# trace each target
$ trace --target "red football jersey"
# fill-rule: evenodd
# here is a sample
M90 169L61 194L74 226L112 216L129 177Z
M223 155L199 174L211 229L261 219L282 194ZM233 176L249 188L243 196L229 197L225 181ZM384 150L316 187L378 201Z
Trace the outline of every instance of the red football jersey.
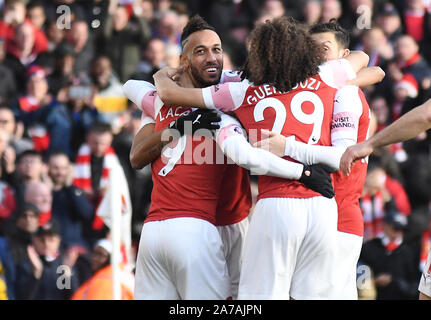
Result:
M206 151L211 149L214 156L217 152L214 139L202 137L198 138L186 134L175 142L163 152L161 156L152 163L153 188L150 207L146 222L181 217L193 217L203 219L215 224L216 220L215 216L223 174L226 168L224 164L196 163L196 153L199 147L202 152L200 159L206 159ZM159 131L167 127L175 119L192 111L191 108L163 106L157 115L155 130ZM206 142L207 146L204 149L202 144Z
M251 194L249 172L245 169L234 164L228 164L226 167L221 185L220 195L216 211L216 225L221 226L234 224L241 221L249 215L250 210L252 203L252 198Z
M333 176L335 198L338 208L338 231L355 234L362 237L364 233L364 222L361 209L359 203L366 177L367 169L367 161L363 160L357 162L353 167L350 174L346 177L339 171L335 172ZM349 100L345 103L347 111L339 110L334 113L333 130L352 130L357 137L357 143L367 140L370 120L370 111L369 106L363 93L358 87L356 91L351 93L357 96L351 96ZM353 117L351 116L354 111L353 108L360 108L359 112L360 116L356 121L350 121ZM353 101L356 99L360 102L357 106ZM337 124L340 128L334 128ZM348 127L346 124L350 124Z
M278 92L273 86L265 85L254 86L246 80L240 83L228 83L214 86L203 89L203 97L207 108L215 108L225 111L234 111L247 132L251 142L260 141L260 130L264 129L280 133L287 137L294 135L297 140L305 143L331 146L331 127L334 99L338 86L355 76L347 60L335 60L322 65L318 74L297 85L290 91L286 93ZM318 193L307 188L301 183L295 180L290 180L269 176L259 176L258 188L259 192L258 199L272 197L286 197L305 198L318 196ZM285 157L289 160L295 160Z
M170 161L163 155L152 164L153 186L152 201L149 214L146 221L159 220L183 216L192 216L207 220L217 225L228 225L236 223L248 216L251 205L251 195L248 171L234 164L228 164L225 156L222 164L217 164L216 159L212 159L214 164L195 164L192 156L198 148L202 149L202 139L195 141L189 136L172 148L177 151L169 152L171 157L177 157L176 161ZM156 122L156 131L166 128L173 120L190 112L193 108L175 107L166 107L157 96L154 86L148 84L141 90L140 95L135 103L143 110L141 126ZM223 71L220 83L241 81L237 72ZM212 148L214 155L221 152L213 139L206 139L207 148ZM163 177L157 173L165 168L166 172L172 170ZM203 159L206 155L202 154L199 159ZM180 153L184 146L184 153Z

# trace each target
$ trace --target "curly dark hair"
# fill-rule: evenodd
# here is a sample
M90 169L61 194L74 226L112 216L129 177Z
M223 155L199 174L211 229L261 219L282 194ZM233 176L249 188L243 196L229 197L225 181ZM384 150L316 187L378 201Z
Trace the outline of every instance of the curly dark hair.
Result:
M204 30L210 30L215 32L215 28L205 21L201 16L197 14L190 18L190 19L186 26L184 28L181 37L180 41L182 50L187 42L188 37L193 33Z
M319 23L312 26L311 26L309 31L311 35L312 34L324 33L329 32L334 34L335 38L339 45L346 49L349 48L350 40L350 36L349 32L345 29L338 23L336 19L331 19L329 22L325 23Z
M243 78L246 78L255 85L268 84L272 85L278 90L282 92L288 92L298 83L305 80L309 77L318 73L320 65L325 61L323 48L314 41L309 34L307 27L290 17L283 16L256 26L249 36L249 53L243 69Z

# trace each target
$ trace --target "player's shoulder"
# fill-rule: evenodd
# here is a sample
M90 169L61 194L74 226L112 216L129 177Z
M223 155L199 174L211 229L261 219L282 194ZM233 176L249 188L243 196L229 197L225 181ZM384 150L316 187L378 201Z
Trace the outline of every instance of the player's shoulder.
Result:
M319 66L319 75L323 82L324 82L329 86L334 88L338 88L342 87L347 80L355 79L356 74L353 70L350 64L347 60L342 58L343 59L330 60L326 62Z
M240 71L230 70L222 70L220 81L221 84L231 82L241 82L241 73Z

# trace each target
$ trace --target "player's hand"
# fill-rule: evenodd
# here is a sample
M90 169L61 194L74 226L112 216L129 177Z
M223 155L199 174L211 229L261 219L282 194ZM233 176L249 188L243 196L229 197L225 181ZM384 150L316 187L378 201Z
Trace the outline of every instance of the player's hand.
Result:
M340 169L346 177L350 174L351 169L355 163L357 161L369 155L373 152L373 149L368 141L365 141L349 147L348 147L342 156L340 162Z
M163 78L168 78L172 80L176 77L178 73L182 73L182 68L179 69L166 66L157 71L153 76L154 80L155 80Z
M169 128L172 129L178 130L181 136L185 134L194 134L198 129L216 130L220 128L219 122L221 121L220 115L216 112L212 110L203 109L199 109L185 116L178 118L169 125Z
M389 284L391 283L392 279L391 275L386 273L381 273L383 274L379 274L374 280L376 286L379 287L385 287Z
M283 157L285 154L286 141L286 137L280 134L270 131L263 129L261 131L262 136L262 140L257 142L253 144L254 147L258 147L262 149L267 150L279 157Z
M332 184L332 180L329 173L333 173L335 170L326 165L322 164L315 164L313 165L305 165L301 176L299 180L303 184L310 189L320 193L327 198L332 198L335 194Z
M33 268L33 274L36 279L40 279L42 275L43 271L43 264L39 256L34 247L35 246L30 245L28 246L27 247L27 253L30 261Z

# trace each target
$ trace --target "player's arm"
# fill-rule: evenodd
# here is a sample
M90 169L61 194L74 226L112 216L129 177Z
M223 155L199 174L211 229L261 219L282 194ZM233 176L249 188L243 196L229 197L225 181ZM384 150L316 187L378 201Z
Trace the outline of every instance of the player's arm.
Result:
M373 66L371 67L367 67L362 69L357 72L356 78L349 80L347 80L345 84L348 85L354 85L362 88L365 87L381 82L385 76L385 72L379 67L377 66Z
M361 51L351 51L348 56L344 57L343 59L347 60L350 64L354 72L358 73L360 70L368 66L369 61L369 57L365 52Z
M405 141L416 137L418 134L431 128L431 98L423 104L413 109L395 121L387 127L376 133L372 137L365 141L348 148L343 155L340 164L340 168L346 176L349 172L355 161L359 160L371 154L376 148L399 142Z
M271 132L267 133L269 137L255 144L256 146L270 151L279 156L288 156L302 163L310 165L318 163L322 163L327 165L334 169L338 170L340 165L340 160L347 147L354 145L357 141L357 134L359 119L362 113L362 103L358 93L358 88L355 86L346 86L337 91L335 98L333 119L331 133L331 146L310 145L296 140L294 136L287 137Z
M176 69L165 67L160 70L156 73L153 76L159 97L165 104L172 105L180 105L208 109L216 109L225 112L233 111L240 106L244 99L246 91L249 85L247 81L239 82L231 82L210 86L202 89L196 88L184 88L179 86L171 79L175 75Z
M288 179L298 180L311 189L316 191L329 198L333 197L334 193L329 174L324 167L318 166L309 166L285 160L265 150L252 147L246 139L241 126L237 120L227 115L223 114L221 127L216 133L216 140L224 154L238 165L251 171L253 174L275 176Z
M174 121L170 123L169 127L155 132L155 125L149 121L146 125L143 125L134 138L131 149L130 156L130 160L131 164L134 169L140 169L158 158L166 145L186 134L193 134L199 129L215 130L219 128L218 122L222 119L220 117L215 111L209 110L197 110L178 118Z
M133 80L128 80L123 86L123 90L125 94L142 112L141 123L141 127L133 140L129 157L131 165L134 169L141 169L153 161L159 156L162 149L169 141L162 141L161 136L163 132L154 132L155 124L155 113L156 93L155 88L152 84L145 81Z
M171 139L167 141L162 141L163 130L154 133L154 123L149 123L141 128L138 132L134 138L129 156L132 168L137 169L141 169L152 162L159 157L164 146L173 140Z
M158 94L161 100L167 105L176 105L191 106L201 108L206 108L202 94L202 90L198 88L187 88L181 87L173 80L173 77L177 76L177 69L172 68L168 67L164 67L154 74L153 77Z

